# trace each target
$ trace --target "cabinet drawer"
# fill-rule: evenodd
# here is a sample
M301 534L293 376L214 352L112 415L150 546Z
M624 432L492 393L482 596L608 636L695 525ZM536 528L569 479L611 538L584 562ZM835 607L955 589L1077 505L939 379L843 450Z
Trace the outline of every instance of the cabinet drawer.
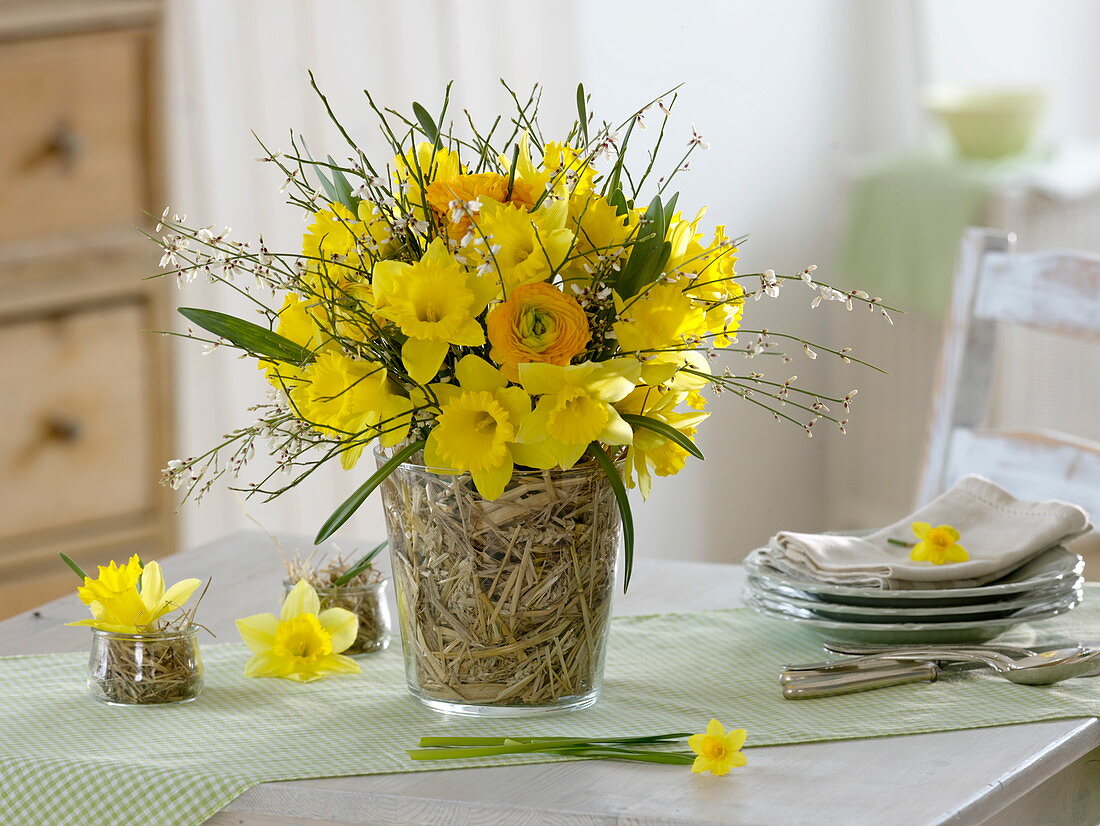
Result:
M0 325L0 385L3 389L4 426L0 430L0 540L62 529L106 519L137 514L152 507L155 483L152 444L155 401L151 386L153 379L146 307L140 298L70 312Z
M4 183L4 196L0 201L0 243L136 221L143 207L145 183L141 172L145 154L143 77L145 73L146 36L141 30L56 37L0 45L0 97L6 113L0 120L0 178Z

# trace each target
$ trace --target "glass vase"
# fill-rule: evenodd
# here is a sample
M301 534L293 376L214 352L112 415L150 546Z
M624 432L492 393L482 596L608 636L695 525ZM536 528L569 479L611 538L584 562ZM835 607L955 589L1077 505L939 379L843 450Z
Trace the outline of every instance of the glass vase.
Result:
M443 475L413 463L399 466L381 486L389 538L407 680L410 692L425 705L443 712L483 716L518 716L587 707L597 700L601 684L612 603L619 536L619 515L613 492L603 471L594 464L562 470L516 472L502 495L492 502L480 497L469 475Z
M392 620L386 597L387 579L360 585L322 586L316 588L322 610L335 607L349 610L358 617L359 622L357 635L351 646L340 653L350 656L381 651L388 647L392 636ZM294 585L295 581L285 580L284 585L284 597Z
M198 698L203 686L203 668L197 636L199 629L193 626L183 630L163 631L138 634L126 634L93 629L93 639L89 665L88 687L95 698L107 704L124 706L186 703Z

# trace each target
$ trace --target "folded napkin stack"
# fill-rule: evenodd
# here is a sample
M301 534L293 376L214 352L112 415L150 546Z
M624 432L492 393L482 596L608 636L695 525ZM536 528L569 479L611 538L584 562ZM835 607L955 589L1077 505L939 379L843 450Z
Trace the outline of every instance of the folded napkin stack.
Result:
M781 571L840 585L899 590L972 587L996 580L1047 549L1091 531L1088 515L1078 506L1058 501L1032 502L1019 500L988 480L971 474L916 512L884 528L860 536L781 532L772 537L767 546L754 552L758 559ZM888 541L917 542L911 527L913 522L953 526L962 534L959 542L969 553L968 561L940 565L909 560L910 549Z

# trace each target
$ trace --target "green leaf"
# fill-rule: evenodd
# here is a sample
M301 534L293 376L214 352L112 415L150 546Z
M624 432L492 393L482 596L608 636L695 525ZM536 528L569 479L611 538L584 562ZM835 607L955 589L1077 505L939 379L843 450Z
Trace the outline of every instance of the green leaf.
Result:
M292 341L266 328L230 315L206 309L181 307L177 309L180 314L200 327L252 354L284 362L300 365L312 359L311 351Z
M672 441L692 455L701 460L705 460L705 456L693 441L687 436L667 423L647 416L635 414L621 414L622 418L634 427L641 427L647 429Z
M378 544L378 545L366 554L343 574L333 582L333 586L343 586L367 569L371 564L374 557L386 547L388 539Z
M624 548L625 567L624 574L624 594L628 589L632 572L634 545L634 528L630 506L626 488L617 468L612 460L597 442L592 442L589 448L604 471L610 483L618 505L621 517Z
M323 172L321 166L315 166L314 168L317 176L331 203L335 203L340 201L339 195L332 182L330 182Z
M336 193L337 200L350 210L354 216L357 214L359 200L353 196L353 188L342 171L338 169L332 169L333 187ZM328 158L329 163L335 166L335 162L331 155Z
M578 120L582 139L585 146L589 143L588 122L586 106L586 97L583 83L578 83L577 90L577 100Z
M620 181L621 173L625 159L626 147L629 141L637 118L631 120L624 138L620 145L619 153L610 175L604 189L605 193L613 193L620 188Z
M90 577L86 574L83 570L73 559L64 553L58 553L63 562L67 565L80 577L82 581Z
M333 535L355 512L378 486L401 464L425 446L427 440L421 440L404 447L386 462L342 504L337 508L321 527L314 541L318 545Z
M414 102L412 106L413 111L421 128L424 133L434 145L438 149L442 147L441 135L434 121L431 116L421 104Z

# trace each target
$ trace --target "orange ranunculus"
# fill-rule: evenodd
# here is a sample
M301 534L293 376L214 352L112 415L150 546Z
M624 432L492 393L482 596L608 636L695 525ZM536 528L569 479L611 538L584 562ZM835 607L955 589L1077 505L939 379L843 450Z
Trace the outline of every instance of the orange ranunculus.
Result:
M507 300L493 308L487 316L487 332L492 347L491 358L501 366L501 372L512 381L518 380L518 364L536 362L564 366L585 350L591 338L586 315L576 300L546 282L537 282L520 286L514 290Z
M486 198L501 203L509 203L528 212L533 207L539 195L527 182L515 179L509 188L508 176L493 173L462 174L445 180L436 180L428 186L426 193L428 202L447 228L449 236L456 240L461 240L471 227L470 217L462 212L455 214L450 205L455 201L483 203Z

